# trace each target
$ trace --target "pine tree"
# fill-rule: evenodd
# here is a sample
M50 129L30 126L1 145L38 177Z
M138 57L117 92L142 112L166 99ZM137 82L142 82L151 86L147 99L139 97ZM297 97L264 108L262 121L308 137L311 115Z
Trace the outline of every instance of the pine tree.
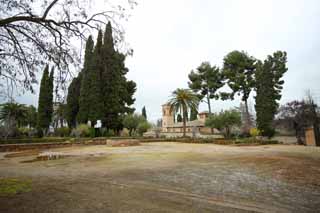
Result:
M145 119L146 121L147 119L147 117L145 105L142 109L142 115Z
M244 129L245 133L249 133L250 127L253 125L250 119L250 115L248 107L248 99L253 88L254 90L255 83L254 78L254 74L256 70L256 59L248 55L247 53L238 51L231 52L224 58L223 73L226 79L226 82L232 90L232 93L228 95L232 100L236 94L243 96L242 97L242 102L244 100L247 117L246 115L247 120L245 124L245 128Z
M67 101L66 110L66 117L68 124L69 127L76 127L77 119L77 115L79 111L79 103L80 91L82 76L82 72L80 72L78 76L79 77L74 78L71 83L68 89Z
M89 38L87 39L85 51L84 66L81 72L82 77L79 79L80 83L80 87L79 106L79 111L77 115L77 121L80 123L87 123L89 114L90 106L89 97L90 99L90 94L91 78L90 74L93 70L93 53L94 43L91 35Z
M200 100L204 101L208 105L209 115L212 112L210 99L218 99L219 97L218 93L217 92L224 84L223 79L224 81L224 76L223 76L221 71L220 70L217 66L211 66L209 62L203 62L197 69L196 71L190 71L192 72L188 75L190 82L188 82L189 88L194 92L198 94Z
M286 64L287 60L287 56L286 52L277 51L271 56L269 55L266 60L262 63L261 61L258 62L256 76L256 92L257 94L255 98L256 102L255 106L257 118L257 123L258 129L262 131L262 135L270 137L274 135L275 131L272 125L273 120L279 106L278 102L281 98L281 91L283 87L284 81L281 79L287 70Z
M38 107L37 127L41 129L42 129L43 132L47 132L48 129L52 118L53 104L52 106L53 98L53 69L51 72L49 77L49 66L47 65L43 71L43 75L41 80L39 96Z

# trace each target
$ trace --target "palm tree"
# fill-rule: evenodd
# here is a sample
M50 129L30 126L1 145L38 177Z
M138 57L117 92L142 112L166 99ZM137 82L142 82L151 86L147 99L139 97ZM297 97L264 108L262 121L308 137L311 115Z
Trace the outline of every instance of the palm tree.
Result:
M0 120L3 120L4 122L8 122L13 125L16 126L18 123L18 126L21 126L25 121L27 117L27 108L24 104L12 103L5 103L0 105Z
M182 112L183 119L183 137L187 136L186 135L186 123L188 112L188 110L193 110L197 111L199 103L199 99L195 93L188 89L181 89L179 88L172 92L172 97L169 101L168 103L171 107L170 106L171 111L176 112L174 113Z
M25 105L24 104L12 103L5 103L0 105L0 120L4 123L5 131L6 133L5 138L7 138L13 129L17 127L17 126L20 127L25 121L27 117L27 109Z

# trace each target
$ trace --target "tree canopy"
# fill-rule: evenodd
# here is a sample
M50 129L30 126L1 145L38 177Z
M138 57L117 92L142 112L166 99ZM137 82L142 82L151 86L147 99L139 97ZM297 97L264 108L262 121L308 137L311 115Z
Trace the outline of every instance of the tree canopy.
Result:
M224 85L223 79L224 81L224 77L220 69L216 66L211 66L209 62L203 62L197 69L196 71L191 71L191 72L188 76L190 81L188 82L189 88L194 92L198 94L199 100L204 101L208 106L209 113L211 114L212 111L211 106L210 100L214 98L214 99L218 99L220 95L216 92Z
M41 81L39 96L38 105L37 127L45 131L48 129L50 124L52 120L53 106L53 74L54 70L52 69L49 76L49 66L47 65L43 71L43 75Z
M125 60L126 56L118 51L114 45L113 33L111 23L107 23L104 33L100 30L98 34L97 41L95 46L91 36L87 39L85 54L85 59L83 68L79 75L79 81L75 80L75 83L71 84L69 88L68 101L69 120L74 124L76 123L74 119L76 118L77 123L87 123L89 120L94 125L97 120L101 120L103 127L114 130L117 132L123 128L122 120L124 115L127 114L133 113L135 109L131 107L135 101L134 94L136 90L136 83L132 81L127 80L126 75L129 70L125 65ZM71 96L73 96L73 92L79 92L79 99ZM78 102L78 113L76 106L71 105Z
M282 86L284 82L282 78L285 72L288 70L286 66L287 58L286 52L277 51L273 55L269 55L264 62L259 61L257 64L257 70L255 75L256 87L256 96L255 98L256 102L255 107L257 118L256 120L258 129L260 130L262 135L265 136L271 137L274 135L275 131L272 125L274 118L279 106L278 102L281 98L281 94Z
M215 113L210 116L209 117L206 121L205 125L212 128L216 128L220 130L225 130L225 134L226 138L230 138L231 132L231 128L234 126L239 126L241 123L241 116L239 111L235 110L225 110L227 111L222 111L219 113Z
M254 88L255 84L254 76L256 69L256 59L249 55L245 52L236 51L232 51L224 57L223 68L223 74L226 78L226 84L230 87L232 91L229 96L232 100L236 94L241 95L241 99L245 102L246 116L246 122L245 126L244 131L248 133L252 125L249 113L248 107L248 103L247 101L249 97L251 92Z

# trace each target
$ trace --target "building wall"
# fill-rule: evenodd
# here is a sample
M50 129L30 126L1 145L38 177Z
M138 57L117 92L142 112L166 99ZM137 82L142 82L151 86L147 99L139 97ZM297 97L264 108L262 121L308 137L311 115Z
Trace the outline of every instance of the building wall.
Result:
M167 127L170 126L172 126L174 124L174 120L173 115L170 109L170 105L163 105L162 108L162 124L163 130L164 132L168 131Z

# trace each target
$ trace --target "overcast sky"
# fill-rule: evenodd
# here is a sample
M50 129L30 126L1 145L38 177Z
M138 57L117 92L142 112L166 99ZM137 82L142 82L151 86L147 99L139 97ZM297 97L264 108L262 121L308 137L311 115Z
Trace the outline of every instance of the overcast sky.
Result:
M161 106L169 99L171 92L177 88L187 88L188 73L204 61L208 61L213 65L221 66L224 56L232 50L243 50L255 57L262 60L268 55L278 50L286 51L288 55L288 71L284 76L285 83L281 103L302 98L309 88L319 101L320 95L320 13L320 0L196 0L139 0L138 5L132 12L132 17L125 23L126 35L126 40L134 50L134 56L127 59L127 65L130 70L127 78L134 80L138 86L135 107L139 113L145 104L147 110L148 118L153 121L161 117ZM213 110L217 111L239 105L239 100L234 101L213 101ZM20 98L20 102L37 104L37 95L26 95ZM206 105L202 105L200 110L207 110ZM251 97L252 107L254 103Z

